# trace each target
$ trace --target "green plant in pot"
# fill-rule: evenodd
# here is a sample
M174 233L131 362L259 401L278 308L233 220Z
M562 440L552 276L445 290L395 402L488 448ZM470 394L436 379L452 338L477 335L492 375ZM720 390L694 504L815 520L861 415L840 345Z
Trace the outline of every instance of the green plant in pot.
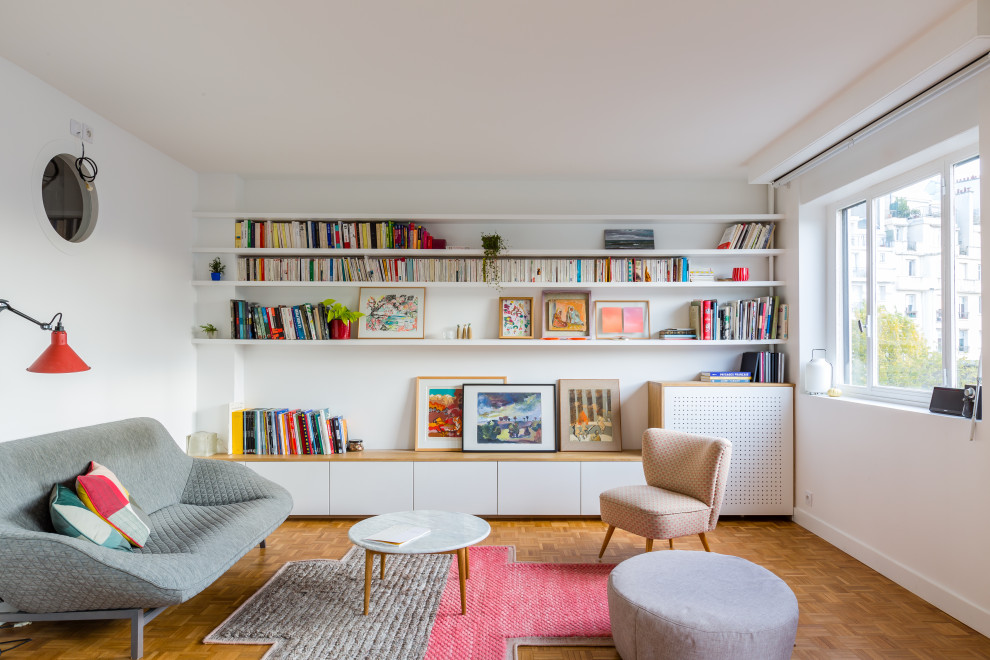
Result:
M484 281L490 284L495 288L501 290L500 271L498 267L498 258L502 251L506 249L507 245L499 233L481 234L482 248L483 248L482 273Z
M220 280L225 270L225 266L219 257L215 257L210 263L209 266L212 280L216 281Z
M365 315L364 313L350 310L344 305L332 299L326 299L323 303L326 307L331 339L349 339L351 336L351 323L356 320Z
M211 323L208 323L199 326L207 336L207 338L214 339L219 330Z

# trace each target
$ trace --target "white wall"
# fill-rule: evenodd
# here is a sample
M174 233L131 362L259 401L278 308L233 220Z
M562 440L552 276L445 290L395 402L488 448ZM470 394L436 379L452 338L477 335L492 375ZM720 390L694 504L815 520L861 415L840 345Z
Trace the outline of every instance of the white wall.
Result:
M199 345L200 374L199 427L224 432L225 402L234 399L255 407L328 407L348 417L350 430L371 449L413 449L416 376L505 376L513 383L549 383L561 378L619 378L621 391L623 447L638 449L647 418L647 380L696 380L699 371L738 368L741 348L641 347L523 346L505 342L505 347L413 347L352 345L227 347ZM526 214L766 213L767 187L724 181L664 182L626 181L604 182L289 180L238 180L227 175L202 176L200 198L209 210L279 212ZM431 224L431 232L457 246L480 247L480 233L498 230L513 248L602 247L604 226L507 224ZM475 338L497 338L497 291L490 288L454 289L430 288L426 296L426 337L438 339L443 328L470 321ZM651 329L687 325L687 305L697 292L669 289L657 293L639 289L593 289L592 299L651 299ZM357 302L357 287L293 289L240 289L237 294L254 302L292 304L336 298L353 307ZM701 225L653 224L657 247L714 247L725 224ZM226 330L229 290L215 292L201 289L197 313ZM502 295L540 296L541 289L506 289ZM739 289L738 298L761 294L760 290ZM229 224L222 235L230 245L233 229ZM725 269L737 265L723 260L718 264Z
M0 117L5 128L0 159L0 297L30 316L47 321L60 310L71 345L92 368L89 372L63 375L32 374L24 371L50 342L48 333L6 311L0 316L0 441L67 428L141 415L158 418L180 442L191 429L195 399L195 354L190 344L193 300L190 281L191 210L196 202L196 174L12 64L0 58ZM99 220L94 233L86 242L60 249L48 237L42 223L40 169L53 154L64 151L79 156L80 146L69 134L70 117L92 126L96 141L85 151L98 165Z
M880 405L843 398L813 397L799 393L796 402L796 506L795 521L984 634L990 634L990 528L985 515L990 506L990 435L980 423L975 442L968 441L969 420L929 414L926 410ZM813 349L829 346L829 359L838 368L835 346L828 343L830 281L826 278L827 258L826 204L878 180L951 151L976 138L975 126L982 128L983 163L990 152L990 98L987 72L978 83L949 93L778 191L781 211L800 220L788 235L800 248L800 260L787 261L784 277L797 284L800 303L795 318L798 330L791 346L803 368ZM990 200L990 187L983 181L982 204ZM804 375L794 372L801 393ZM806 502L805 492L813 493L812 503Z

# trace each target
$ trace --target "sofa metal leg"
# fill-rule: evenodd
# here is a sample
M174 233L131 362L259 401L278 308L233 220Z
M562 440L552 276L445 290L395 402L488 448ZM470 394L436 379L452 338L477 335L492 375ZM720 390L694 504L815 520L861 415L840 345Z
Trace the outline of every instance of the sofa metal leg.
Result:
M265 549L266 547L266 539L263 539L259 544L259 548L261 549Z
M119 619L131 619L131 659L136 660L143 656L143 628L159 614L165 610L168 606L146 609L95 610L49 613L28 613L22 612L0 613L0 622L49 621Z

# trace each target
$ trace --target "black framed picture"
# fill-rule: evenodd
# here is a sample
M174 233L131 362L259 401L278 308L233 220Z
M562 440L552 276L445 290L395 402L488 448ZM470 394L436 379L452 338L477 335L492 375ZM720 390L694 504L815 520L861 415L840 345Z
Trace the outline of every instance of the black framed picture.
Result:
M465 383L463 387L463 451L516 452L556 452L556 384L479 384Z

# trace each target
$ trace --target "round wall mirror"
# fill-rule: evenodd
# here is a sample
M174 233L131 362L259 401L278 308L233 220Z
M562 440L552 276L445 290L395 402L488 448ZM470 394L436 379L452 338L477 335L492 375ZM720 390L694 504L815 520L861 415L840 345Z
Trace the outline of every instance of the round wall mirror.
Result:
M96 223L97 215L97 197L94 183L85 183L76 167L76 157L64 153L55 156L47 163L42 176L42 199L47 217L56 233L64 240L75 243L82 242L91 235ZM87 176L92 175L83 163L83 173Z

